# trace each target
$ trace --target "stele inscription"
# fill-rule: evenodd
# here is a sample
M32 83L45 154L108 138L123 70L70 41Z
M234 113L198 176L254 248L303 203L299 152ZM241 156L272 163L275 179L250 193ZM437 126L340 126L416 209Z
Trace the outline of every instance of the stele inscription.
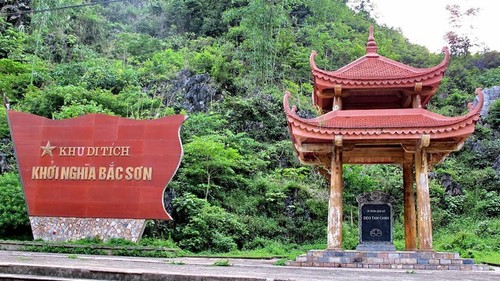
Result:
M394 200L389 194L379 191L372 191L374 192L364 193L358 196L357 199L359 206L359 244L357 248L359 250L395 250L393 243L393 215L391 202Z

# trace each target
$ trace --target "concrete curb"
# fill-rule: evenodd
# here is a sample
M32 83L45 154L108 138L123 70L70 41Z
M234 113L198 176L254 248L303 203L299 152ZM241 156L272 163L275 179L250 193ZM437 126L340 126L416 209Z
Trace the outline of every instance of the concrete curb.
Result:
M214 262L222 259L218 258L146 258L82 255L54 254L5 251L0 251L0 280L57 280L61 281L74 280L115 280L136 281L140 280L213 281L217 280L228 281L252 281L256 280L269 281L295 281L358 280L382 281L421 280L430 281L453 280L487 281L500 279L500 271L456 271L377 269L318 268L279 266L273 265L274 260L260 260L228 259L230 266L213 266Z

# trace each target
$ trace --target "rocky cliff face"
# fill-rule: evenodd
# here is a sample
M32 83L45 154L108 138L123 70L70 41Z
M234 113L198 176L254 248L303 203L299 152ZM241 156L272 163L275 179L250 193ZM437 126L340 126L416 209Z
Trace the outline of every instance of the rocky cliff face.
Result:
M169 91L164 94L170 99L173 97L176 102L189 113L198 112L206 112L208 109L212 101L218 100L222 97L216 97L216 89L210 84L211 80L209 74L199 74L197 75L187 70L183 70L178 73L177 79L172 82L172 86Z
M500 98L500 86L493 86L495 87L488 88L483 90L484 100L483 108L482 109L480 113L482 121L486 119L488 115L490 107L494 102Z
M490 153L496 154L496 159L492 162L492 167L500 178L500 150L499 145L500 131L490 124L487 123L492 121L488 118L491 114L491 107L500 97L500 86L495 86L483 90L484 100L483 108L480 113L483 124L489 127L492 127L492 137L488 140L483 140L479 139L475 141L472 145L474 151L484 154L486 149Z

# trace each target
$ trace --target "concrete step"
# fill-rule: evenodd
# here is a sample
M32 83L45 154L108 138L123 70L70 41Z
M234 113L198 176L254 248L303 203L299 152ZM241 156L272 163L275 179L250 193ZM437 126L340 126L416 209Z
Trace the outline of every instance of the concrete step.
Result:
M96 279L88 279L66 278L62 277L46 276L33 275L17 274L8 274L0 273L0 280L4 281L26 281L30 280L37 281L96 281Z

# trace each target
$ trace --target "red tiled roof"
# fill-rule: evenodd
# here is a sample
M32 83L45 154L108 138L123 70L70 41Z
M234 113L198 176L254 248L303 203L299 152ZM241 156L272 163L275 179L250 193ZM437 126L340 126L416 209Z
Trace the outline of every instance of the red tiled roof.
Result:
M373 27L371 25L366 50L366 55L343 67L335 71L327 71L318 68L315 63L315 58L317 54L314 50L310 57L310 64L315 83L319 82L317 79L335 84L346 85L372 86L391 85L399 85L426 81L432 79L431 84L439 83L449 62L449 53L447 48L442 49L445 54L443 61L439 65L429 68L415 68L382 56L377 53L377 46L373 34ZM437 80L432 78L438 78Z
M463 128L470 127L473 131L475 122L479 119L479 112L482 106L483 100L482 92L479 88L476 92L479 97L479 102L467 115L458 117L448 117L433 113L421 108L417 109L395 109L373 110L342 110L332 111L316 118L310 119L305 119L298 116L295 112L295 108L290 109L288 99L291 93L286 93L284 99L284 107L288 122L293 134L301 132L309 137L316 137L320 139L328 138L332 138L332 135L359 136L379 135L388 138L392 138L398 135L404 135L408 136L412 135L431 134L433 138L446 137L450 137L455 133L461 136ZM294 133L294 129L299 130Z
M314 50L310 57L310 64L314 78L337 84L370 86L389 85L396 85L422 82L437 77L441 79L445 71L449 61L449 52L445 47L445 57L439 65L431 68L415 68L379 55L374 56L368 54L349 64L335 71L327 71L319 69L316 65L314 60L317 54Z
M415 75L416 71L413 71L407 68L397 66L394 62L386 61L382 59L367 58L359 63L348 65L350 67L342 71L342 69L337 71L339 77L348 78L357 78L361 77L369 79L385 78L394 77L407 77Z

